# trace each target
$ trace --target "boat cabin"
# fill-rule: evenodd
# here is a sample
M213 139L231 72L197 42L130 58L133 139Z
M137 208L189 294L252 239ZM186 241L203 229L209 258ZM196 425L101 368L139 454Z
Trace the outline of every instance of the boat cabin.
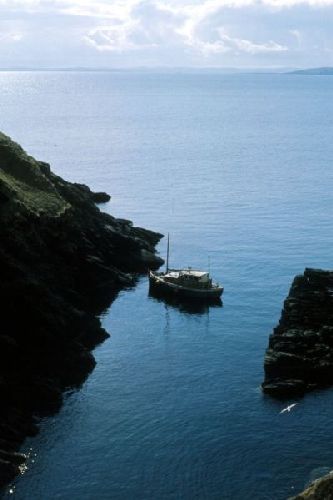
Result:
M171 270L167 272L164 276L165 281L176 284L189 287L196 288L201 288L203 289L211 287L212 280L211 279L208 272L197 271L190 269L183 270Z

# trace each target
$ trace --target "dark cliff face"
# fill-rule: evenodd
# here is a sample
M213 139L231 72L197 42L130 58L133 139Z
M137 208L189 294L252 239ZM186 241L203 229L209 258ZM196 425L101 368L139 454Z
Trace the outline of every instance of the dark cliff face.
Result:
M117 219L100 211L94 201L107 201L106 193L94 193L86 186L67 182L52 173L49 166L30 157L16 144L0 133L0 316L0 486L12 479L17 472L23 457L14 453L27 435L34 435L37 431L33 416L55 411L61 406L63 389L70 385L81 383L96 363L89 350L109 336L95 316L108 306L119 290L134 283L136 274L159 267L163 261L155 255L155 246L162 235L140 228L135 228L130 221Z
M313 269L306 269L304 274L295 278L284 306L279 324L275 329L269 340L269 346L266 352L264 367L265 371L264 392L279 396L283 395L299 394L317 387L323 387L333 384L333 272Z

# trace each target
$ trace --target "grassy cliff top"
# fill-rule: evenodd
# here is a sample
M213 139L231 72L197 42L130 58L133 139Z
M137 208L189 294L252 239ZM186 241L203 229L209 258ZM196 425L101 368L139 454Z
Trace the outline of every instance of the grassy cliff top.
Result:
M7 136L0 132L0 196L1 196L20 206L24 206L27 210L36 214L43 212L47 215L52 216L56 216L62 213L71 205L62 197L49 177L45 168L45 164L37 161L26 153L21 147Z

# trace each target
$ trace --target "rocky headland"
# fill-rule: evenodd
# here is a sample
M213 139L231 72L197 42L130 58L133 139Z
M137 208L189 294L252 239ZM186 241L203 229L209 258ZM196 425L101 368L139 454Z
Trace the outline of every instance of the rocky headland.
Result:
M288 296L285 302L279 323L270 337L264 365L265 379L262 385L264 392L277 396L288 396L303 393L312 389L333 385L333 272L307 268L303 275L296 276L293 282Z
M331 471L330 473L316 480L307 488L301 493L296 496L290 498L289 500L333 500L333 474Z
M0 305L1 317L0 342L0 488L11 481L19 471L26 458L18 451L26 436L34 436L38 431L36 417L57 411L61 405L63 391L68 387L81 384L96 364L91 349L109 336L102 327L98 315L109 305L120 289L134 285L137 274L159 267L163 262L155 253L155 246L163 235L133 226L130 221L116 218L100 211L95 203L108 201L110 197L105 193L93 193L87 186L68 182L52 173L50 166L27 155L22 148L8 137L0 133Z

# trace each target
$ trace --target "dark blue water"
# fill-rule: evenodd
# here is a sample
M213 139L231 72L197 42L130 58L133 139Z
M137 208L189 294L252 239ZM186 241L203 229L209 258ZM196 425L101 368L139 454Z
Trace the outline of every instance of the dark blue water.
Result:
M207 268L209 259L212 275L225 285L224 307L192 312L149 298L147 279L143 277L134 290L123 292L102 319L112 338L95 350L98 366L81 390L69 394L58 416L41 421L41 434L25 444L30 457L28 470L14 483L7 497L21 500L40 499L283 499L301 489L310 479L333 468L333 390L312 393L301 400L291 413L278 413L287 404L262 396L263 360L269 334L278 320L282 304L294 275L303 271L305 266L332 268L333 108L333 78L275 75L153 74L127 73L28 73L0 73L1 129L21 143L31 154L50 163L59 175L110 192L114 198L104 208L117 216L133 219L136 224L171 234L171 265ZM159 249L164 255L166 244L162 240Z

